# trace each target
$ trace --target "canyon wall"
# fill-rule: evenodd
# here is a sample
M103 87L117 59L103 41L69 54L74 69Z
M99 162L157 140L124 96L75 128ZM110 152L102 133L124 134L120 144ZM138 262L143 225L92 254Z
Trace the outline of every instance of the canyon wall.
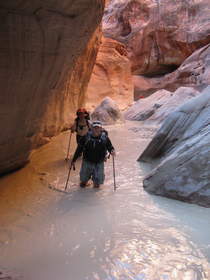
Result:
M161 77L149 78L141 75L137 75L133 76L134 88L134 99L138 100L141 95L145 97L150 95L155 92L159 89L166 89L170 91L174 91L180 87L183 86L191 87L195 89L201 90L205 87L210 84L210 44L209 44L197 50L191 55L181 64L179 68L172 73L167 74Z
M103 19L103 31L105 36L120 41L126 45L130 59L132 63L132 73L139 75L144 75L150 77L162 75L173 71L190 55L197 49L209 43L210 41L209 0L180 0L176 1L166 0L124 0L119 2L118 0L111 0L107 5Z
M42 123L41 127L40 132L36 134L33 142L35 146L43 144L50 140L48 139L57 134L62 130L69 128L69 124L75 117L75 112L77 108L85 106L86 94L88 84L92 73L101 39L101 29L100 27L96 29L94 34L88 43L87 47L79 57L76 62L74 66L73 70L69 75L60 91L56 91L50 100L46 107L46 109L42 119Z
M124 45L121 43L111 39L103 37L101 43L97 56L96 62L93 71L88 87L86 98L86 105L89 110L91 110L97 106L107 96L113 99L118 105L121 110L127 108L133 101L133 82L131 70L131 64L127 56L127 52Z
M104 0L53 0L38 1L32 0L8 0L0 4L1 21L0 30L1 41L0 58L0 80L1 84L0 97L0 111L1 115L0 122L1 133L0 140L0 173L8 172L21 166L27 162L31 149L41 143L42 136L51 136L67 126L69 121L77 106L83 103L84 90L88 82L96 54L97 46L93 48L94 42L98 42L99 36L96 30L101 21L104 5ZM76 85L78 80L82 82Z

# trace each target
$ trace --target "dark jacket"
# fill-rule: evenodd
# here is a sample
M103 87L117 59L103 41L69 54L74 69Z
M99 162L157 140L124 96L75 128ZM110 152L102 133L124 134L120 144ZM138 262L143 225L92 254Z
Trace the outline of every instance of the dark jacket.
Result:
M105 159L108 150L111 154L111 151L115 149L114 148L109 138L105 132L102 132L100 136L96 137L93 136L92 132L88 132L86 136L81 139L78 145L72 160L74 163L80 155L82 152L83 154L83 159L90 162L96 163L103 162Z

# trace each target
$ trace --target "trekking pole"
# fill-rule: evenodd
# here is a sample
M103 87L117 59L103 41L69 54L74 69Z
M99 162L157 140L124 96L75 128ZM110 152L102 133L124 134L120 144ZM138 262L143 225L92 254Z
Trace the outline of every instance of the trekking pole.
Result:
M114 191L116 191L117 187L116 186L115 173L115 167L114 156L112 156L113 162L113 171L114 185Z
M65 159L65 160L69 160L68 159L70 148L71 140L72 132L70 132L70 134L68 146L67 155Z
M75 168L74 164L71 164L70 168L69 169L67 178L65 186L65 191L66 191L68 184L69 180L72 167L73 167L73 170L75 170Z

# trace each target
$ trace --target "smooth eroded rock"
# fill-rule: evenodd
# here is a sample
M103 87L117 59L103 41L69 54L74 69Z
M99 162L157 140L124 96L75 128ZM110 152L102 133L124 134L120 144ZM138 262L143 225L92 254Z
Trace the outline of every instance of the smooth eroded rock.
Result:
M160 123L173 111L180 105L192 98L200 94L201 93L195 90L196 89L190 88L181 87L174 92L170 92L165 90L160 90L156 92L148 97L139 99L139 101L135 102L134 105L129 108L124 115L126 119L130 120L147 121Z
M144 180L143 186L147 191L155 194L198 204L204 206L210 207L210 144L210 85L197 97L192 99L178 108L175 112L171 113L138 160L143 161L150 161L158 157L160 161L158 165Z
M84 90L79 90L82 84L78 84L78 91L75 90L78 77L87 85L93 65L93 58L97 55L86 49L94 33L101 21L104 5L104 0L57 0L53 1L47 0L43 1L27 0L15 1L10 0L1 2L0 9L1 16L0 33L1 38L0 61L0 81L1 85L0 100L0 127L1 131L0 142L0 173L8 172L21 166L27 162L31 149L45 141L43 137L47 137L59 132L69 124L78 105L83 102ZM87 74L82 66L76 65L85 51L87 55L83 59L87 60L89 64Z

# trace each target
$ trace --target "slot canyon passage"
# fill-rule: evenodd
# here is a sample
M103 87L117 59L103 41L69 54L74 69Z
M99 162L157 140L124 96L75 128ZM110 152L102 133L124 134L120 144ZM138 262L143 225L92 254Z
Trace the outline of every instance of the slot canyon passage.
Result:
M76 0L8 0L0 4L1 19L0 78L1 83L0 100L1 127L0 146L0 279L21 280L195 280L210 280L210 39L210 0ZM116 156L105 161L105 182L97 189L93 187L91 180L86 188L81 188L79 176L82 158L76 160L76 170L71 170L67 190L64 192L71 160L77 146L75 134L69 132L78 108L86 108L90 114L90 122L97 120L101 121L116 151Z

